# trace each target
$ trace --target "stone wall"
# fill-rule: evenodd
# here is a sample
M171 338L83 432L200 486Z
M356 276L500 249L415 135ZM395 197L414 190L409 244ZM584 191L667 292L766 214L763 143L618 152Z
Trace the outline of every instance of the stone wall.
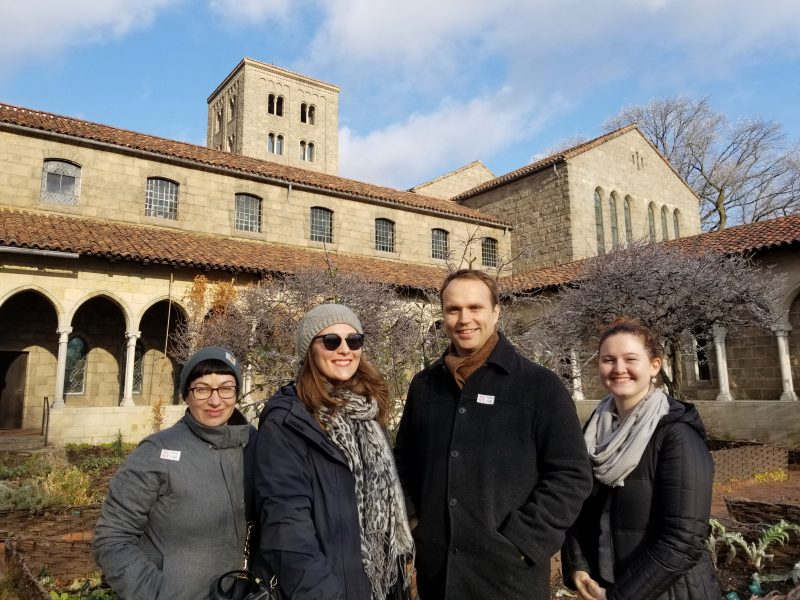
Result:
M495 178L489 169L478 160L466 166L441 176L435 179L411 188L414 192L443 199L449 199Z
M71 443L89 443L96 444L113 442L120 432L125 442L137 442L153 432L151 421L152 413L149 406L107 407L75 408L67 407L50 411L48 435L48 444L59 446ZM186 410L186 406L182 404L164 407L163 429L180 420Z

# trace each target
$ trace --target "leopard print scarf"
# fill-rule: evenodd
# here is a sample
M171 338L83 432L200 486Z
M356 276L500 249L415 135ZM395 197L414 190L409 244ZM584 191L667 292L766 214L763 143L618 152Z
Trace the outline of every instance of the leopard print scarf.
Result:
M371 584L373 600L384 600L397 582L399 573L399 559L413 558L414 548L405 508L404 498L398 479L388 438L376 419L378 412L377 402L369 398L346 391L337 391L335 397L345 401L337 410L322 409L317 416L334 445L342 451L354 476L360 526L362 560L366 574Z

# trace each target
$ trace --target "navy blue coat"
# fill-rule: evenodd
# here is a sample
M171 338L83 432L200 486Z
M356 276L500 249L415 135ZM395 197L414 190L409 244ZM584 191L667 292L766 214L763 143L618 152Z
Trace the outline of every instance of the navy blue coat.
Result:
M692 405L679 402L669 397L670 411L659 422L636 468L626 477L624 486L612 488L601 485L585 503L579 518L569 532L562 553L562 560L565 582L572 586L571 575L577 570L587 571L607 589L609 600L718 600L721 594L705 544L708 531L713 481L713 462L704 439L705 431L699 413ZM614 554L614 585L598 578L598 556L600 517L609 494L612 541Z
M549 597L550 558L560 549L566 529L572 524L591 489L591 470L575 407L558 376L518 354L503 334L486 363L472 374L461 391L441 358L413 379L396 440L395 456L410 515L420 519L414 535L417 546L417 582L421 600L541 600Z
M355 480L344 456L332 443L297 396L294 384L282 387L268 402L261 415L255 450L254 491L260 524L259 546L253 558L254 570L263 577L276 573L282 596L291 600L371 600L371 588L362 564L359 521L355 492Z

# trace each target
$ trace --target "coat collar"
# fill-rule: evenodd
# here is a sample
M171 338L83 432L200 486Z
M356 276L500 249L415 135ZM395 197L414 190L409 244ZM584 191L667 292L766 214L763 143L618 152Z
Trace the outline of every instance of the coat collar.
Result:
M516 349L501 331L497 331L499 339L497 344L485 363L494 365L507 374L511 372L512 368L512 363L517 353ZM447 371L447 367L443 358L448 354L447 349L435 362L430 365L430 369L440 368Z
M236 407L228 423L220 426L211 427L200 424L192 415L187 408L183 417L179 422L185 424L195 436L219 449L246 446L249 439L251 427L242 413Z

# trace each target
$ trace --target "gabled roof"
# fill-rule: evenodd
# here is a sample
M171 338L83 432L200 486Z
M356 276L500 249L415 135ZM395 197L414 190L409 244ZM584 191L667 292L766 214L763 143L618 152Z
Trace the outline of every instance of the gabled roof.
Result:
M94 123L77 119L0 103L0 130L36 132L43 136L54 135L59 139L68 138L101 145L106 148L179 163L193 167L254 178L281 185L292 185L321 193L339 196L473 222L504 227L509 225L500 219L450 201L366 183L226 152L205 147Z
M688 252L706 252L723 255L741 253L755 253L780 247L800 246L800 214L731 227L723 230L662 242L663 245L676 246ZM504 291L528 292L544 289L579 281L584 275L591 261L602 260L602 258L592 257L557 266L540 268L508 278L503 283Z
M223 270L261 275L295 272L305 268L325 267L325 252L318 250L180 231L152 226L135 225L88 218L36 213L17 210L0 209L0 246L76 253L85 256L208 270ZM338 267L346 271L359 273L369 279L403 287L426 289L437 286L444 276L444 270L435 267L354 255L330 254L329 259Z
M423 188L458 174L469 170L478 169L482 170L489 174L492 178L494 175L488 167L479 160L475 160L468 164L438 176L432 179L413 186L409 191L414 191L418 189Z

